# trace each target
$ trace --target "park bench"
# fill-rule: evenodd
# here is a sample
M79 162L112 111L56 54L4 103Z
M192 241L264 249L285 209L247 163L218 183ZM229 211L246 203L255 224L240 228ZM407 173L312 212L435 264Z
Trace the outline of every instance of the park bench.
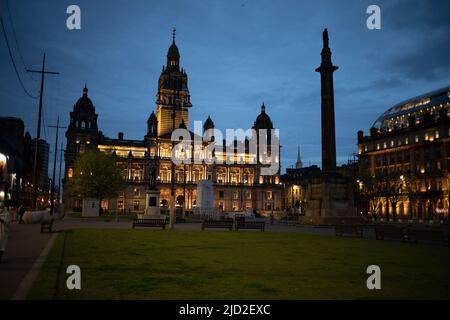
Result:
M231 231L233 227L233 220L212 220L206 219L208 220L203 220L201 229L202 231L206 229L204 228L225 228L230 230Z
M48 233L52 233L53 222L53 218L49 218L51 219L45 219L41 221L41 233L47 232Z
M135 227L162 227L162 229L165 229L166 221L166 219L143 219L135 218L134 220L133 218L132 228L135 229Z
M439 228L408 228L408 237L409 241L416 244L420 241L443 242L449 246L450 246L450 234L444 230Z
M363 228L357 225L337 225L335 226L336 236L340 236L343 237L345 233L346 234L355 235L362 238L363 236Z
M262 222L256 221L250 221L238 222L238 220L235 226L235 231L237 231L240 229L258 229L262 231L264 231L265 227L265 223L263 220Z
M405 229L400 227L383 225L378 225L380 226L375 226L375 230L376 240L384 240L385 237L393 239L407 240L407 234L405 234L404 230Z

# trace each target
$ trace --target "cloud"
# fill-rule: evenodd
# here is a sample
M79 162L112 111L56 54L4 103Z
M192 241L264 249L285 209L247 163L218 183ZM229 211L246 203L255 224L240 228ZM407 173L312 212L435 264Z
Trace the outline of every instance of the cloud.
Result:
M422 1L424 0L410 0L406 1L396 1L391 6L387 6L386 10L382 10L384 24L396 30L409 30L413 29L422 31L427 30L449 30L450 26L450 19L448 19L448 14L450 11L450 2L446 0Z
M450 20L447 15L450 11L450 1L446 0L427 1L413 0L411 1L399 1L382 11L385 26L401 43L401 44L392 56L387 60L386 67L398 75L410 80L423 80L432 81L442 78L447 78L450 70L450 56L448 53L450 46L449 36L450 32Z
M389 65L397 74L402 74L408 79L436 80L440 78L447 78L450 72L450 55L449 53L450 45L448 37L450 33L445 34L447 35L436 35L428 37L415 48L411 50L406 50L392 59Z

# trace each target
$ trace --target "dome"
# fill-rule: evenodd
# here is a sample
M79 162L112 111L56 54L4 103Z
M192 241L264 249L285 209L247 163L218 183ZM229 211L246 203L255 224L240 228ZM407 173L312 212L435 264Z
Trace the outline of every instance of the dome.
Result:
M79 113L94 113L95 109L91 99L88 98L88 90L86 84L83 90L83 97L79 98L74 107L74 112Z
M424 112L428 110L429 111L434 108L444 107L448 108L450 101L450 85L441 89L437 90L412 98L397 104L385 111L374 123L372 127L379 129L389 129L395 126L399 127L408 125L407 124L409 116L413 116L422 117Z
M267 113L265 112L266 106L265 108L264 102L261 107L261 113L258 115L254 124L254 129L273 129L273 125L271 119Z

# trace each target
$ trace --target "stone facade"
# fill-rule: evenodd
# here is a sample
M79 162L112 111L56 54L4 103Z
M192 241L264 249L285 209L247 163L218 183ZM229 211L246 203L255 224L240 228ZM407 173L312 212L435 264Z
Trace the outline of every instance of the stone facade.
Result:
M448 217L450 181L449 168L450 149L449 144L450 139L449 124L450 87L446 87L408 100L395 105L378 118L370 130L370 135L364 136L363 130L358 132L358 147L360 179L359 185L362 195L367 194L370 188L375 190L377 197L367 197L361 201L359 210L365 213L382 217L391 218L395 217L407 219L444 219ZM390 181L384 181L384 177L388 177ZM386 188L391 186L396 188Z
M171 194L173 189L177 212L186 211L193 211L197 204L197 183L201 180L209 180L213 182L215 208L226 211L243 211L251 208L263 215L280 212L283 208L282 193L279 171L274 175L267 176L261 175L261 168L267 165L259 160L259 154L251 152L246 144L243 150L235 147L231 153L225 145L217 150L215 156L224 160L231 158L240 159L242 163L230 164L208 164L204 162L174 165L171 159L173 143L170 136L175 129L182 128L189 129L189 110L192 106L188 86L188 77L184 69L180 67L180 55L174 39L168 51L166 64L163 68L158 83L158 89L156 101L156 112L152 112L147 121L147 133L142 141L125 139L123 133L119 133L116 139L106 137L98 130L96 109L88 96L88 88L83 89L83 95L76 103L70 115L70 125L66 133L67 141L65 182L72 177L74 164L76 157L90 149L96 149L106 153L114 154L117 158L117 164L123 172L123 176L126 181L126 186L121 196L115 199L104 200L100 205L104 210L143 213L146 206L146 191L155 188L159 191L159 197L161 213L167 213L170 207ZM264 103L253 127L257 132L262 129L273 129L272 121L266 112ZM66 205L70 208L81 206L81 199L65 197ZM203 132L214 127L213 120L209 116L203 126ZM211 141L202 142L201 149L193 152L205 153L205 149ZM190 130L192 144L195 136ZM234 144L244 143L236 140ZM279 164L280 158L274 160Z

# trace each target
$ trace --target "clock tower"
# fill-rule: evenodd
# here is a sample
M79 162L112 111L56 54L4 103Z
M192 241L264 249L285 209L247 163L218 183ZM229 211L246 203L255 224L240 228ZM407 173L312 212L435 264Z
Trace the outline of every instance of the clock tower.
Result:
M188 88L188 77L185 70L179 66L180 56L178 48L175 43L175 28L172 34L172 43L168 50L167 57L167 64L163 66L161 74L158 81L158 89L156 102L157 134L158 137L164 136L173 131L173 113L175 113L175 128L178 128L183 121L188 127L188 110L192 105L190 101L190 96Z

